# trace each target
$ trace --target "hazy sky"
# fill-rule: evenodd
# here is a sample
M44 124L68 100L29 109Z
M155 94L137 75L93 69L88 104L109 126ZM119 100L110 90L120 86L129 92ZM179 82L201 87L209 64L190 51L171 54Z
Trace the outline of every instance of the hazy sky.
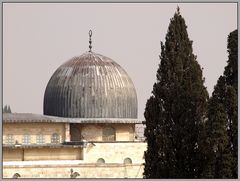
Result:
M90 3L48 3L42 4L32 3L3 3L3 105L10 104L13 112L26 112L43 114L43 99L46 86L50 78L54 72L60 65L74 56L80 55L88 50L88 32L91 28L93 32L92 40L93 42L93 51L111 58L119 64L126 70L133 81L138 95L138 117L142 120L146 101L151 94L153 84L156 80L156 72L159 64L160 46L160 41L165 41L165 37L170 20L173 16L177 6L177 3ZM190 39L193 40L193 51L200 65L204 68L203 74L206 79L205 84L210 95L219 76L222 74L228 58L227 49L227 37L230 32L237 28L237 3L178 3L180 11L186 22Z

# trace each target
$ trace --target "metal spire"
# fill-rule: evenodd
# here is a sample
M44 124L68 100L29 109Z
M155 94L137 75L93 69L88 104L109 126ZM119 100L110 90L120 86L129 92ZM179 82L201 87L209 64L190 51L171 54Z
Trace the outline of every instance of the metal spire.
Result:
M91 42L92 44L91 38L92 34L92 30L89 30L89 52L91 52L92 47Z

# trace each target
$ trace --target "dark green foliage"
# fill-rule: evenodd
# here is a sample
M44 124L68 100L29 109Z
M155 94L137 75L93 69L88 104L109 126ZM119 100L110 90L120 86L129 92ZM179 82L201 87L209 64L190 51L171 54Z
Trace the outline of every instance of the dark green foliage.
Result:
M237 122L237 79L238 75L237 60L237 30L236 30L229 34L228 41L228 47L229 57L228 64L225 68L224 75L219 77L217 84L214 88L212 96L209 102L208 111L208 120L206 123L206 138L205 147L208 150L205 152L206 158L206 167L204 171L202 176L206 178L237 178L238 172L237 167L238 147L238 143L237 139L238 135Z
M228 58L228 64L225 68L224 75L226 77L226 81L227 85L232 85L237 93L238 79L238 32L239 31L235 30L229 34L228 39L228 47L227 45L229 55Z
M157 74L157 82L153 87L153 94L146 104L145 114L146 124L145 134L148 145L148 149L145 153L145 167L144 174L145 178L195 178L199 177L200 167L202 159L200 152L199 143L203 128L203 122L206 117L206 112L208 96L207 89L203 86L204 81L201 68L197 61L192 51L192 42L188 37L186 24L178 9L171 21L168 28L165 45L161 44L161 60Z
M237 178L238 176L238 116L237 112L238 108L238 101L237 103L238 95L238 30L235 30L229 34L228 39L228 54L229 52L228 60L228 64L225 68L224 75L226 78L226 84L227 88L226 93L226 99L224 105L227 112L229 131L228 129L230 140L231 150L233 158L233 165L232 169L233 173L233 178Z
M3 113L11 113L11 109L9 105L5 105L3 109Z
M158 178L157 175L158 149L156 143L157 138L157 134L156 132L157 130L155 126L157 121L157 117L153 117L153 115L157 115L159 114L157 104L154 102L156 101L153 97L149 97L151 98L147 101L145 113L144 114L146 119L150 119L153 121L149 122L146 122L146 126L147 128L144 133L144 136L148 138L148 148L147 146L148 152L145 152L144 156L146 161L145 163L145 167L147 167L149 171L147 172L145 172L144 177L147 178Z
M7 105L5 105L3 109L3 113L7 113Z
M8 113L11 113L11 109L9 105L7 109Z
M208 148L207 155L207 163L203 175L204 178L231 178L232 174L231 167L233 163L232 156L230 150L230 145L227 128L228 124L227 123L227 113L224 108L222 95L226 93L226 89L225 85L226 83L225 79L222 75L219 79L217 84L214 89L213 95L209 101L208 112L208 120L206 123L207 140L206 143L205 148Z

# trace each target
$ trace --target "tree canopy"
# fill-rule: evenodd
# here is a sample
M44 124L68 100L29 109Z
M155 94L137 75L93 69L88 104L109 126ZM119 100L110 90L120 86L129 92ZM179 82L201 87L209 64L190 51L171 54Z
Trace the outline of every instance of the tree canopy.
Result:
M164 45L161 41L161 48L160 63L157 72L157 81L153 87L152 95L147 102L144 115L146 120L146 125L145 134L148 145L148 149L145 153L145 163L144 178L195 178L199 177L199 164L201 156L199 146L199 141L203 128L204 120L206 119L208 94L204 84L204 79L202 75L202 70L192 49L192 41L188 38L187 27L184 18L182 17L179 8L170 22Z

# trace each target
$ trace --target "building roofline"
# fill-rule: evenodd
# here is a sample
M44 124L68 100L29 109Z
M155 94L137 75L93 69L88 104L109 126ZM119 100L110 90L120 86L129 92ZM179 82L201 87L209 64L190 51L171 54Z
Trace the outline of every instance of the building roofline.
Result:
M52 116L44 115L29 113L3 113L3 123L47 123L45 122L52 123L82 123L80 124L89 123L116 123L135 124L142 124L142 121L138 119L126 118L71 118Z

